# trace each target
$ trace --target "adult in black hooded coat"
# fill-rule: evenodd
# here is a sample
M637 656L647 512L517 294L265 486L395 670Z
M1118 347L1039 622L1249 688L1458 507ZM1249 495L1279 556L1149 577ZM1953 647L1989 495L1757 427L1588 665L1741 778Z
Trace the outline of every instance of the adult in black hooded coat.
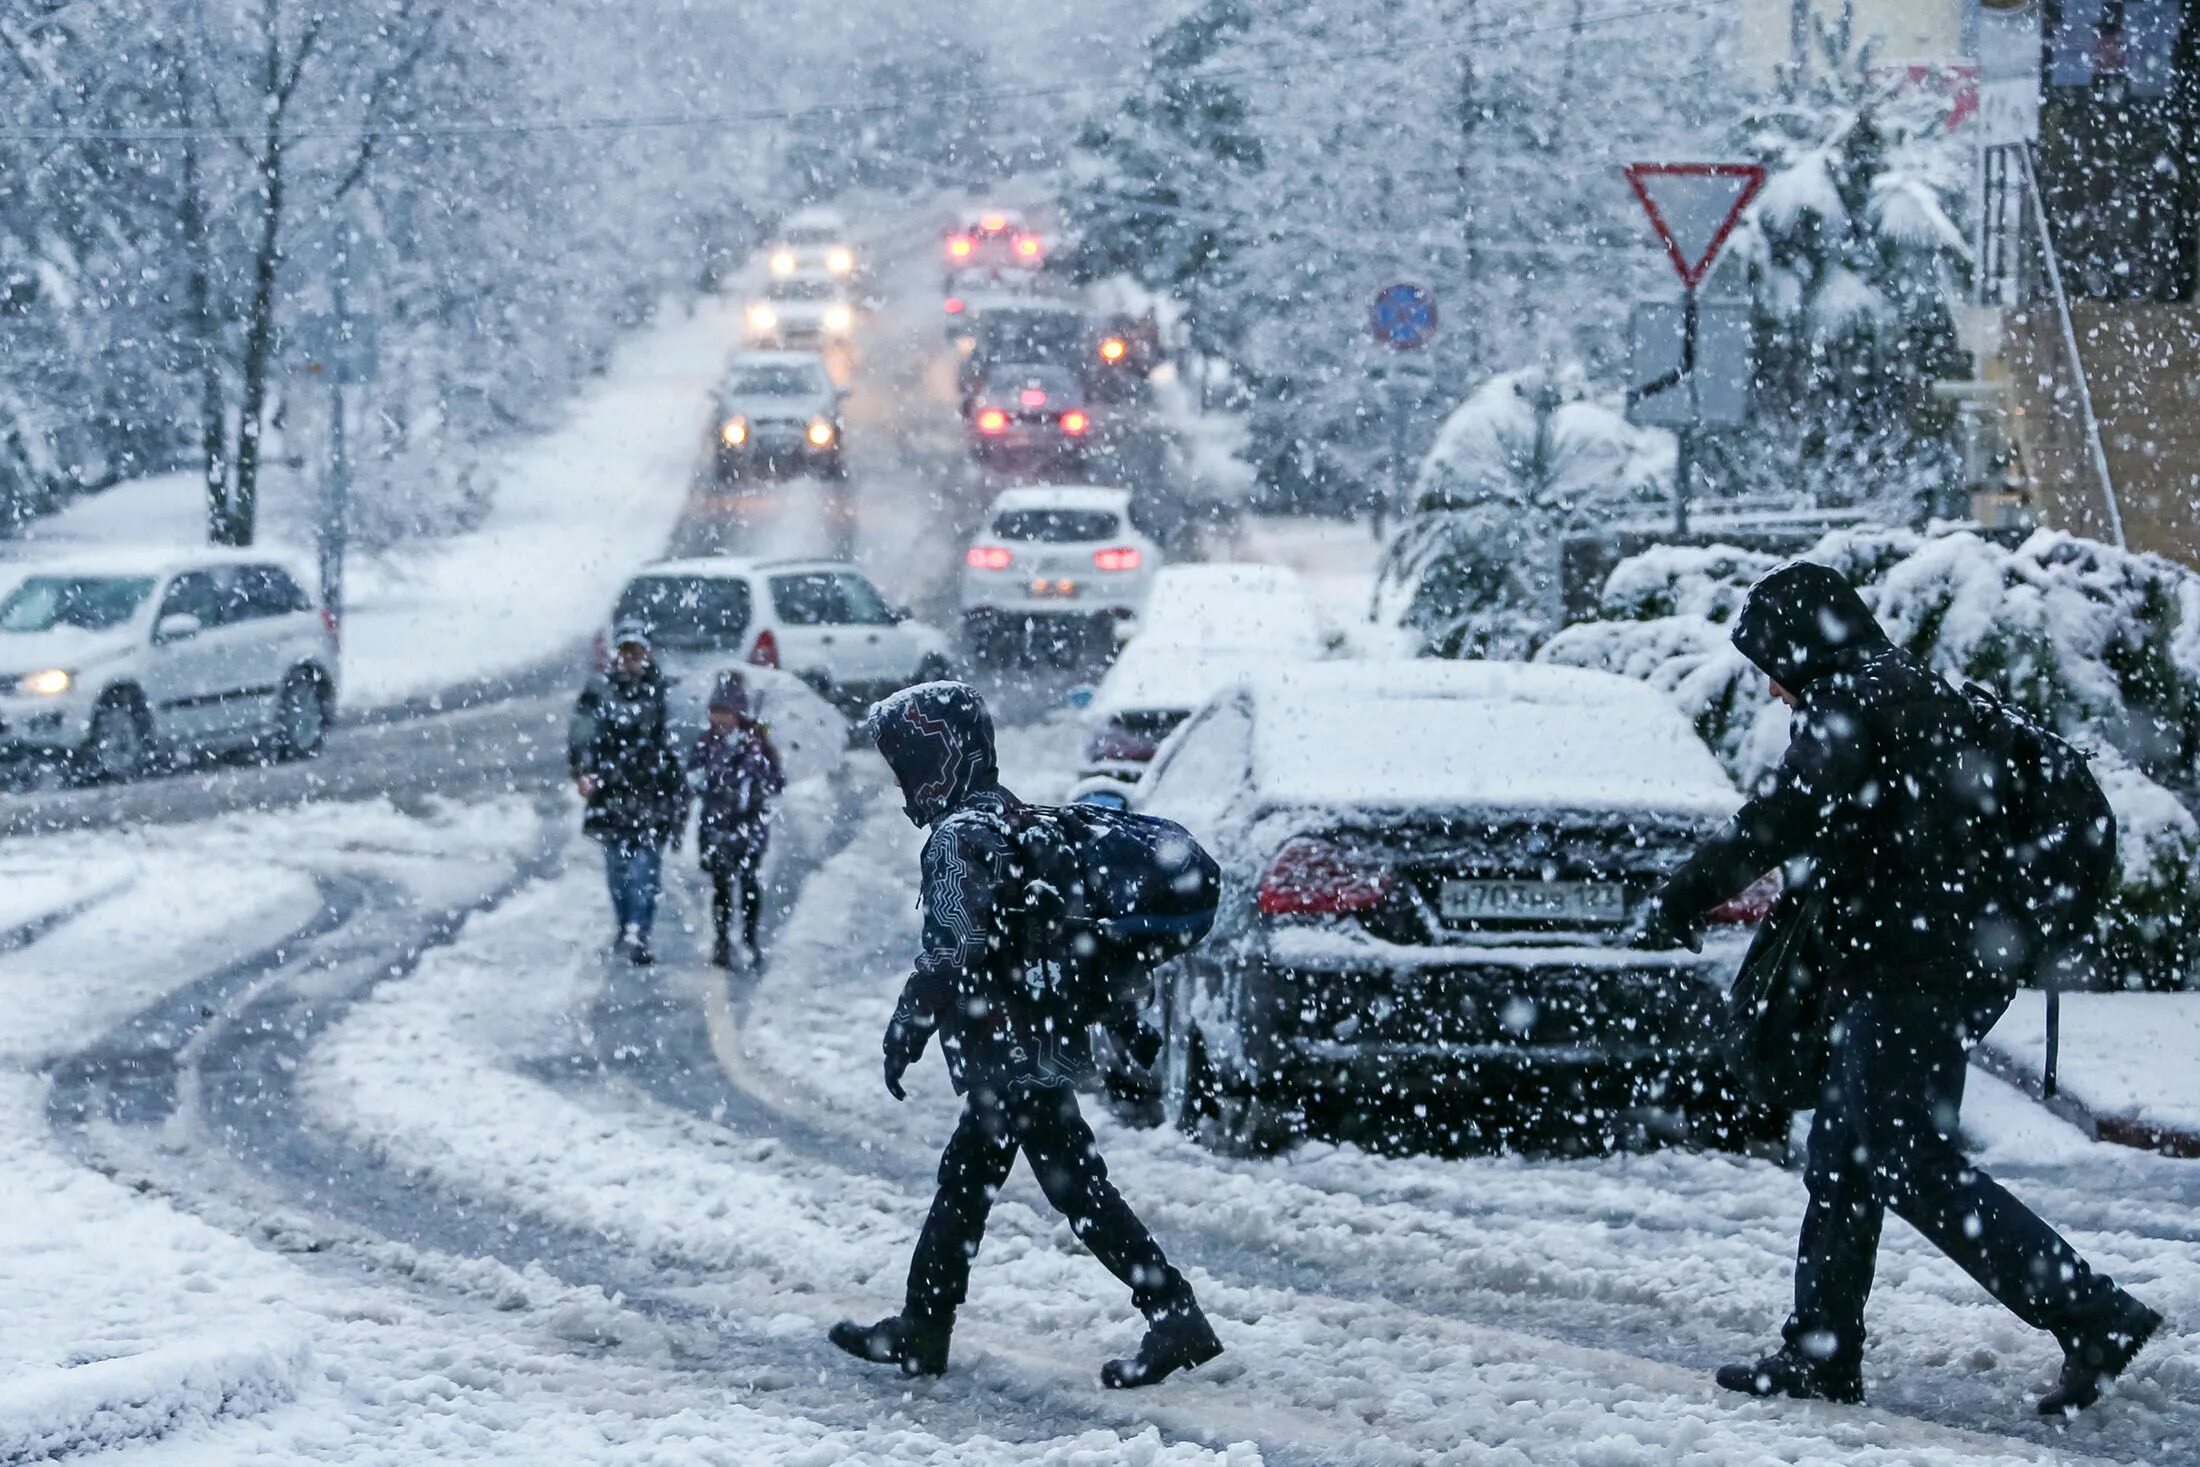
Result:
M1083 1024L1026 959L1035 943L1021 916L1027 886L1019 874L1019 838L1030 820L1022 802L1000 785L991 720L977 692L960 683L938 681L903 691L872 709L868 728L896 775L911 822L930 829L921 858L922 948L883 1039L884 1075L888 1092L903 1099L902 1078L936 1031L965 1110L940 1162L937 1194L912 1255L903 1311L869 1326L846 1320L831 1329L832 1342L854 1356L920 1376L945 1371L952 1328L995 1197L1021 1153L1051 1203L1095 1256L1128 1287L1150 1327L1136 1356L1106 1362L1101 1379L1111 1388L1143 1386L1212 1358L1222 1350L1190 1288L1113 1185L1076 1100L1075 1082L1089 1065Z
M569 766L577 789L586 803L582 831L602 845L617 931L614 948L626 948L633 962L644 966L652 961L650 941L666 844L677 840L687 803L682 763L668 728L666 684L652 657L647 632L631 624L616 630L611 665L587 684L577 698L568 731Z
M2030 957L2029 927L2014 913L2012 855L1994 836L1994 759L1970 705L1924 664L1893 645L1851 586L1826 567L1791 562L1751 587L1732 639L1796 710L1787 754L1769 785L1675 870L1651 904L1645 932L1654 941L1694 943L1699 915L1775 868L1822 894L1821 975L1833 994L1826 1086L1808 1139L1808 1200L1798 1251L1795 1306L1775 1355L1718 1372L1720 1385L1752 1393L1860 1400L1864 1316L1884 1210L1890 1206L2025 1321L2053 1333L2066 1351L2062 1381L2039 1405L2050 1415L2089 1406L2159 1324L2159 1316L2089 1267L2061 1237L1961 1154L1954 1137L1967 1053L2004 1010Z

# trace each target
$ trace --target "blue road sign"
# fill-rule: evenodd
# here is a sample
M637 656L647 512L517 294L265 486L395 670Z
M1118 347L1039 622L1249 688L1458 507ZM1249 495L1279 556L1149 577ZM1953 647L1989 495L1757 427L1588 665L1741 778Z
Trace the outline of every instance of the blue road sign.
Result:
M1396 349L1416 349L1424 346L1437 334L1438 310L1434 296L1417 285L1398 282L1385 287L1376 294L1370 314L1370 328L1376 339Z

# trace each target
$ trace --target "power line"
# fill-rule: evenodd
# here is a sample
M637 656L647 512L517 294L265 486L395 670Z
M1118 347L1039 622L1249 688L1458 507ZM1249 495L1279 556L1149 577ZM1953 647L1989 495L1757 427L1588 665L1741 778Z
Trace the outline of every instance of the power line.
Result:
M897 99L692 113L372 125L309 124L283 129L285 143L313 140L406 141L560 133L573 134L727 128L749 124L821 122L898 115L922 105L969 106L1036 100L1058 100L1120 90L1137 80L1134 75L1055 86L1005 87L917 93ZM180 142L196 140L251 140L259 134L249 126L228 127L112 128L0 128L0 140L35 142ZM1508 26L1495 21L1461 28L1453 34L1461 41L1504 41L1615 24L1667 14L1705 11L1707 0L1665 0L1573 20ZM1348 47L1271 63L1212 68L1196 73L1200 78L1226 80L1275 75L1392 55L1396 48L1386 43Z

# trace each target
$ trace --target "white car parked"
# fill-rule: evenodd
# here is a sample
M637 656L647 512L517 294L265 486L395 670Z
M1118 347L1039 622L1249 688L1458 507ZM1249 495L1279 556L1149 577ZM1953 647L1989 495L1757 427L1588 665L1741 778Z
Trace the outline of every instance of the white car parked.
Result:
M808 560L754 561L732 557L665 561L644 568L631 579L618 600L609 627L635 621L649 631L659 667L676 680L676 704L706 698L719 669L739 663L783 669L803 679L851 717L875 700L910 684L949 676L952 666L948 637L889 602L863 574L844 562Z
M120 551L37 565L0 602L0 757L64 762L89 778L126 779L141 773L155 756L254 747L291 759L317 752L335 712L339 658L336 622L306 589L311 580L303 569L263 550L164 550Z
M1265 564L1216 562L1170 565L1157 572L1134 636L1100 683L1087 710L1084 776L1104 775L1135 783L1165 738L1218 690L1267 665L1318 658L1329 648L1329 637L1297 573L1286 567Z
M1121 629L1137 617L1162 559L1160 548L1132 523L1130 490L1095 486L1047 485L1010 489L998 495L966 552L960 596L967 644L982 653L998 650L1007 635L1057 634L1052 640L1068 642L1065 632Z

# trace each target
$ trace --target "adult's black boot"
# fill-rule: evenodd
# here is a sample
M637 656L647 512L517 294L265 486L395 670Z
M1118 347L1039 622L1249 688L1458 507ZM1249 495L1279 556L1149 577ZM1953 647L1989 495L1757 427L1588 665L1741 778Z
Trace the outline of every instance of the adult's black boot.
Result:
M2037 1411L2044 1416L2070 1416L2097 1403L2105 1387L2125 1369L2163 1323L2161 1315L2119 1289L2104 1319L2094 1324L2076 1342L2065 1344L2065 1359L2057 1385L2037 1402Z
M1756 1362L1724 1365L1715 1372L1716 1383L1724 1389L1761 1397L1783 1396L1800 1399L1820 1399L1853 1405L1863 1401L1863 1390L1860 1371L1854 1364L1817 1359L1792 1343Z
M935 1376L946 1372L952 1326L946 1322L895 1314L868 1326L847 1319L832 1326L828 1337L833 1344L850 1355L870 1363L898 1365L905 1376Z
M1109 1360L1102 1368L1102 1384L1109 1389L1131 1389L1155 1384L1179 1370L1193 1368L1221 1354L1224 1348L1187 1288L1176 1299L1149 1318L1149 1327L1136 1356Z
M711 965L724 969L729 969L733 966L732 949L727 936L721 932L714 938L710 959Z

